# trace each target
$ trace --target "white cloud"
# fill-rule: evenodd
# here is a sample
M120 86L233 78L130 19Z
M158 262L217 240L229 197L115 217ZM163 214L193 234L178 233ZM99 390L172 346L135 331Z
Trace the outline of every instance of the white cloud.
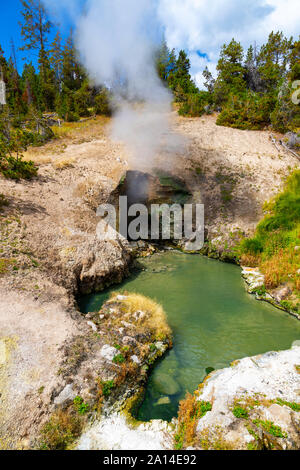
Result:
M300 15L299 0L171 0L159 0L158 10L160 19L165 28L167 41L170 47L178 49L184 48L190 52L192 68L192 73L199 86L203 84L202 71L207 64L211 72L215 72L220 49L223 44L229 42L233 37L242 43L245 48L256 41L258 45L264 43L272 30L282 30L286 36L299 36ZM208 60L197 56L197 50L207 54Z

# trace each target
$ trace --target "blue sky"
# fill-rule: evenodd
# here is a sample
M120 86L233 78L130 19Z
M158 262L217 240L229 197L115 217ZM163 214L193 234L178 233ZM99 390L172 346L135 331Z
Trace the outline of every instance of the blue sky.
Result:
M192 65L192 73L198 85L203 84L202 72L206 65L215 73L220 47L234 37L240 41L245 48L256 41L259 46L266 41L269 33L273 30L282 30L285 35L298 37L300 32L300 13L299 0L158 0L149 0L153 6L153 10L157 11L160 22L165 31L169 46L178 50L182 48L189 52ZM20 29L18 22L21 18L20 12L21 8L19 0L4 0L1 5L0 28L0 43L6 54L10 55L10 39L14 39L17 55L18 67L22 69L22 58L25 54L17 50L21 44ZM75 21L79 16L79 11L82 4L90 0L44 0L56 20L60 22L66 35L73 17ZM99 0L99 5L105 0Z
M22 9L20 0L5 0L5 4L1 5L0 28L0 44L7 58L11 55L11 39L13 39L15 45L18 70L21 71L24 63L23 58L28 57L28 52L19 51L19 48L23 45L21 36L19 23L22 19L21 11ZM65 16L64 18L60 18L61 22L61 26L60 28L65 35L68 34L71 23L70 19ZM33 56L30 52L30 58L34 63L38 58ZM55 17L53 16L53 20L55 21Z
M0 28L0 44L5 53L6 56L10 55L11 46L10 45L11 38L13 38L16 48L20 48L21 44L20 29L18 23L21 19L20 10L20 4L19 0L9 0L7 3L6 0L4 5L1 5ZM22 65L21 54L17 51L16 51L18 61L18 65Z

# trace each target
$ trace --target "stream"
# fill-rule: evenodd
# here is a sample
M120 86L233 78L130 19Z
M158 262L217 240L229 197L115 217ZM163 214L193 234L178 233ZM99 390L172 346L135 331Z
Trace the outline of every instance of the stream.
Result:
M251 356L273 350L289 349L293 341L300 339L300 322L283 312L264 302L260 302L246 292L239 267L195 255L188 255L175 251L156 254L149 259L139 260L145 269L126 280L122 285L98 294L89 295L81 299L80 306L83 312L98 311L109 296L110 291L115 290L141 293L154 299L163 305L174 337L174 348L156 364L149 378L146 390L145 398L139 410L137 418L144 421L155 419L170 420L177 415L179 402L188 391L192 393L211 370L227 367L232 361L247 356Z

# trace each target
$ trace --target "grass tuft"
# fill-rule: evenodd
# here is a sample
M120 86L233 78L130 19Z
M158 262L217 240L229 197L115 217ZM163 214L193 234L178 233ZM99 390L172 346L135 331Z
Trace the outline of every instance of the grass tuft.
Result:
M180 402L178 417L178 424L176 433L174 438L175 440L175 449L180 450L188 447L193 445L196 438L196 429L199 418L200 419L209 411L213 408L210 402L201 401L197 400L197 396L187 393L186 398Z
M163 339L171 335L171 330L167 323L166 315L161 305L155 301L151 299L140 294L134 293L127 293L124 300L122 300L122 303L126 312L133 315L137 312L142 312L146 314L136 321L139 325L154 331L158 339L160 338ZM110 300L114 300L118 294L113 293Z

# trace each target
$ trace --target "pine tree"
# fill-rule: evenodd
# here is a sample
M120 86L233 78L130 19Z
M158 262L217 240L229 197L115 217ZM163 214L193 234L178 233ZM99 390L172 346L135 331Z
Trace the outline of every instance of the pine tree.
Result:
M39 78L39 97L38 102L41 110L53 110L54 106L56 91L54 78L55 77L50 65L49 56L47 50L48 38L52 25L48 18L46 10L41 0L21 0L21 2L23 9L21 13L23 17L23 24L21 24L21 34L24 41L24 45L21 50L38 50Z
M39 77L40 86L39 87L40 93L40 97L39 101L41 104L41 110L52 111L55 109L56 88L55 85L55 73L53 69L51 69L50 63L47 52L43 49L41 49L39 55L39 60L38 60L40 72Z
M170 88L174 91L176 102L183 102L187 101L187 95L192 93L196 93L198 90L196 86L191 77L190 72L191 64L186 52L183 50L181 50L175 63L173 71L170 73L169 84Z
M206 67L203 72L203 75L206 81L205 80L204 85L207 89L210 94L211 94L214 92L215 82L216 82L212 74L209 70L207 66Z
M299 35L299 40L294 42L294 43L291 47L290 55L289 59L290 65L290 79L291 81L300 80L300 37Z
M82 67L77 60L77 56L73 40L73 34L72 29L66 43L62 55L63 58L62 63L62 79L64 86L71 90L75 91L79 89L86 78L86 74Z
M243 65L243 49L240 43L233 39L228 45L224 44L221 50L220 57L217 67L219 73L215 88L216 101L220 104L227 101L231 93L238 94L238 95L242 93L246 90L245 73L245 69Z
M61 36L60 31L57 31L55 38L50 47L49 54L50 58L50 62L53 68L54 68L55 74L56 84L60 86L62 77L63 58L62 51L62 40Z
M254 48L251 44L247 52L245 63L245 67L246 71L245 75L245 79L247 83L247 87L251 90L255 92L262 91L262 80L261 80L258 68L256 44L255 44Z
M40 98L39 78L31 61L29 64L25 63L22 76L23 88L24 88L27 101L28 105L32 104L38 108L40 108L39 98Z
M41 0L20 0L23 7L22 14L24 23L22 25L20 22L21 30L21 34L25 43L21 50L25 51L28 50L45 50L48 41L48 37L52 25L47 16L45 8Z
M259 72L263 83L264 91L266 92L275 94L280 82L287 74L287 69L289 57L289 53L293 42L292 38L288 39L284 37L282 32L278 32L276 33L272 32L269 36L267 44L263 45L258 58Z
M165 39L163 39L162 43L159 49L158 49L156 62L157 70L159 76L163 82L167 83L169 72L169 68L170 52L169 50Z

